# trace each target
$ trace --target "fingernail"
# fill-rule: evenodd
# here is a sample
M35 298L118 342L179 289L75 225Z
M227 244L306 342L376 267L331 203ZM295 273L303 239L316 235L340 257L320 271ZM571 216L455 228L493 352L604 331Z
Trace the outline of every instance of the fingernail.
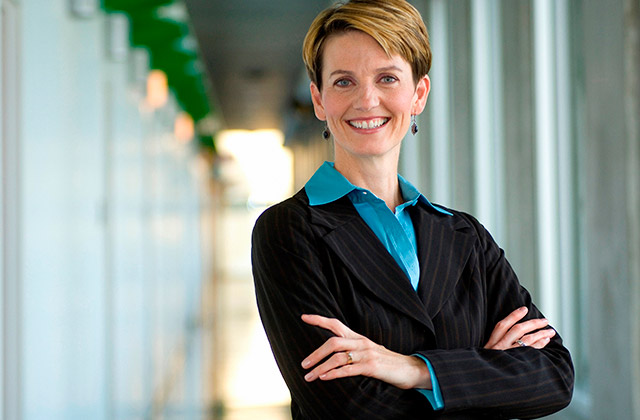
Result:
M307 373L309 374L305 375L304 379L307 381L311 381L315 378L314 377L313 373Z
M323 374L318 377L321 379L325 379L327 375L325 374Z
M528 311L528 308L525 306L523 306L519 308L519 311L523 312Z
M302 363L302 367L305 368L307 368L309 366L310 362L308 360L304 360Z

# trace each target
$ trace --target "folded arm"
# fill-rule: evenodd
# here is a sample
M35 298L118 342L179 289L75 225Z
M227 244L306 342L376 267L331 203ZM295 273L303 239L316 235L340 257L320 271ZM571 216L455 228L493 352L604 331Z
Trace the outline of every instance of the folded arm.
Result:
M423 361L407 354L418 354L432 363L444 397L445 411L474 411L499 416L527 418L551 413L566 405L571 397L573 374L570 357L560 338L550 329L536 330L547 324L542 315L532 303L529 295L519 284L503 256L490 240L481 237L482 254L473 265L482 274L486 296L485 342L466 347L416 346L403 355L387 349L352 331L348 334L337 325L326 324L325 319L335 319L347 329L353 308L343 304L344 287L353 286L333 270L338 270L328 250L319 245L319 240L299 215L270 214L258 221L254 230L252 258L259 310L277 362L293 397L293 403L305 418L417 418L432 408L422 395L408 388L430 388L428 372ZM458 321L439 319L433 320L438 334L446 333L446 323ZM508 315L519 306L526 306L529 311ZM323 318L302 318L301 314L318 314ZM528 347L521 347L515 340L521 340ZM512 322L523 317L526 322ZM350 350L352 363L347 365ZM349 346L358 342L357 350Z
M344 309L338 304L337 286L330 277L323 274L321 267L327 266L326 255L313 243L314 239L304 224L296 225L297 217L287 217L287 223L280 225L275 215L267 215L267 219L260 220L254 229L252 258L258 308L277 363L291 393L294 409L300 411L303 418L318 419L336 418L373 419L414 418L430 410L429 403L416 392L406 391L374 378L362 376L348 377L332 381L317 380L310 382L304 379L308 371L302 367L303 360L334 335L331 331L304 323L300 316L305 313L315 313L347 323Z
M310 370L304 377L309 382L319 379L324 381L353 376L365 376L375 378L402 389L432 389L432 381L426 365L418 356L404 355L389 350L350 329L338 320L306 313L302 318L305 323L326 329L334 335L302 361L302 367ZM495 350L503 350L529 346L538 349L544 348L555 334L554 329L541 329L549 324L546 319L532 319L518 324L528 311L527 307L520 307L497 324L484 348Z

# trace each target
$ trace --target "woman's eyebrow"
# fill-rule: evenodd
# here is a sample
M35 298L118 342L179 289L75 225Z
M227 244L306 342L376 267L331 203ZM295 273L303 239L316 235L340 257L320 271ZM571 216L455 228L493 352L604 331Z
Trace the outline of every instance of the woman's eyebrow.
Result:
M392 65L393 66L389 66L376 69L376 72L379 73L389 71L397 71L402 72L403 70L399 67ZM351 71L338 69L330 73L329 77L331 77L335 75L352 75L355 73Z
M334 76L335 75L353 75L354 73L350 71L344 70L336 70L332 72L331 72L329 76L330 77Z
M402 72L403 70L401 68L394 65L390 66L377 69L377 72L395 71L397 71Z

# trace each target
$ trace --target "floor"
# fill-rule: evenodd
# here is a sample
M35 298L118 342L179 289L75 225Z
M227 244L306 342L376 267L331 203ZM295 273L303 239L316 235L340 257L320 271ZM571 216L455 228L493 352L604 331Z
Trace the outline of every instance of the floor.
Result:
M218 418L226 420L287 420L291 418L289 412L289 393L276 365L257 312L250 261L250 241L252 228L262 209L249 209L245 206L228 206L221 210L217 227L222 242L218 242L216 257L218 270L209 297L214 304L207 306L211 309L213 349L212 377Z

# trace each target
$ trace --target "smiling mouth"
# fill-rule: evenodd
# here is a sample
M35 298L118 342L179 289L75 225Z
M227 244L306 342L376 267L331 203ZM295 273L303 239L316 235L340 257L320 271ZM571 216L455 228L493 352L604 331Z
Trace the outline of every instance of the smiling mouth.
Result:
M382 126L386 124L389 120L389 118L375 118L377 119L365 120L359 120L355 121L355 120L348 121L349 125L356 128L361 129L374 129Z

